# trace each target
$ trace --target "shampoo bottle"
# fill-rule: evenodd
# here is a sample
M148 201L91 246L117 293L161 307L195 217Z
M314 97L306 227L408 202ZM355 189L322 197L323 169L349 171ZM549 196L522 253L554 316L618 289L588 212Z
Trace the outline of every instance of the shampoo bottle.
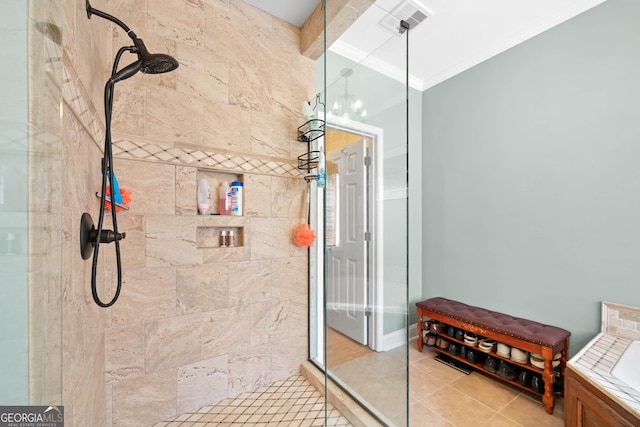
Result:
M197 203L198 213L201 215L205 215L208 211L210 207L210 187L208 182L205 178L198 181L197 196Z
M231 215L238 216L243 216L243 198L242 193L243 187L243 183L238 181L234 181L231 185Z
M231 189L229 186L228 182L223 182L220 189L219 196L219 210L220 215L231 215Z

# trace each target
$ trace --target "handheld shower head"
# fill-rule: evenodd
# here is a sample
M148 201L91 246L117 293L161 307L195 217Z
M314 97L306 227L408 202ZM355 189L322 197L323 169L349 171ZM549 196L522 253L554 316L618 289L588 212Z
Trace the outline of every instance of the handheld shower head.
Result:
M136 45L138 58L141 63L141 72L149 74L158 74L172 71L176 69L179 65L176 59L175 59L169 55L163 54L155 54L149 53L142 39L137 38L133 40L135 47Z

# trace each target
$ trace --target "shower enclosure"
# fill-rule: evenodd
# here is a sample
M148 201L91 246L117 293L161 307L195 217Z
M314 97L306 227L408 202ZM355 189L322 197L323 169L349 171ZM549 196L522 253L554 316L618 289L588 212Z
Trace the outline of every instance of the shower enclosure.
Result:
M350 48L350 30L363 32L357 21L335 42L325 39L325 53L317 63L317 86L320 92L316 115L326 122L324 136L311 143L310 150L319 152L317 168L311 170L311 224L319 236L310 251L310 359L325 372L325 386L334 383L365 407L371 415L384 425L408 425L408 357L410 276L409 271L409 153L411 126L410 90L408 80L409 25L377 2L366 11L391 24L389 28L369 31L371 48L367 52ZM399 61L382 69L376 63L376 54L393 52Z
M3 2L0 8L0 27L3 31L2 46L6 63L12 67L2 67L3 98L0 104L0 326L0 364L4 373L0 377L0 405L44 405L61 403L61 367L62 363L61 336L62 251L61 196L62 157L61 152L62 47L61 43L62 1L33 0L28 2Z

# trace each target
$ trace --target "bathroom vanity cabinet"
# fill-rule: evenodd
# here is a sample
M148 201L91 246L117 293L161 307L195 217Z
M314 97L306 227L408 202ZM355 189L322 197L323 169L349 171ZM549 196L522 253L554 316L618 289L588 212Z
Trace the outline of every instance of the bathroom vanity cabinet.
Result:
M640 420L624 408L603 393L574 371L572 370L571 366L567 366L565 373L565 427L616 427L621 426L628 427L640 425Z

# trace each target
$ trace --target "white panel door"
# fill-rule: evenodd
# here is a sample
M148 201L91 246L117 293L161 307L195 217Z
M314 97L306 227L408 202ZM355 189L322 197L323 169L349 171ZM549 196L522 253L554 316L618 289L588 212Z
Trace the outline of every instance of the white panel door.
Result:
M365 164L366 147L364 139L327 154L327 160L338 164L338 174L335 205L337 222L336 227L335 246L327 246L327 325L362 344L367 345L367 317L365 311L367 304L367 242L364 235L367 230L367 168ZM327 200L327 210L331 204Z

